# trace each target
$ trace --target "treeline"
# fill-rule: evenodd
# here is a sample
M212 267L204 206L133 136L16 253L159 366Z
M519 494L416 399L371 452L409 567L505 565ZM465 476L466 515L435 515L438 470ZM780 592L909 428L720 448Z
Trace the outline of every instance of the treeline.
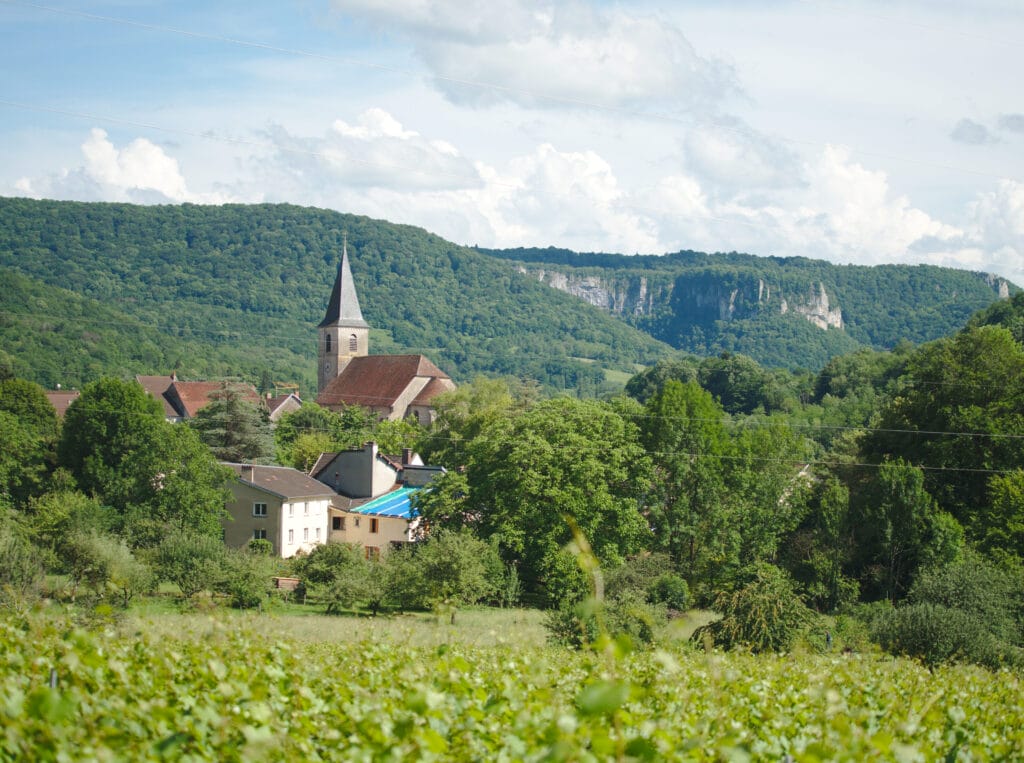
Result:
M255 412L226 391L195 426L169 426L137 384L108 379L88 386L60 424L37 386L15 378L0 382L0 475L7 515L4 546L71 575L95 537L106 537L156 566L170 537L219 534L226 475L213 458L227 447L254 446L238 455L306 468L318 453L377 439L388 451L411 446L448 471L417 499L425 541L375 560L329 545L293 563L315 601L332 609L459 606L476 601L548 607L552 633L567 643L581 643L610 628L647 641L673 613L697 605L723 615L697 637L760 651L785 650L804 637L856 647L871 639L893 651L936 661L964 657L993 667L1020 662L1024 630L1024 294L975 316L962 332L917 348L904 345L891 352L862 351L833 360L817 375L766 370L747 357L679 358L656 365L631 379L625 395L599 400L544 396L538 386L482 377L438 398L436 424L427 431L410 422L378 422L357 407L336 414L311 404L283 417L271 436ZM256 552L225 563L195 562L210 573L202 590L224 590L227 580L250 580Z

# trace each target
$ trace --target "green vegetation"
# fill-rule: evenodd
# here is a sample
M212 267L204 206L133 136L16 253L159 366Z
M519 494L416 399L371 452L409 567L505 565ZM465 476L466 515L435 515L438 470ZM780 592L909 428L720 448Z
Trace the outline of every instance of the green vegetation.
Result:
M926 342L957 331L974 313L996 301L995 282L984 274L927 266L841 266L800 257L761 257L745 254L683 251L662 256L631 256L574 252L552 249L480 250L513 262L530 272L557 272L571 279L590 278L615 295L622 319L675 347L703 357L724 352L745 354L770 367L818 369L833 357L853 352L858 346L889 350L901 341ZM829 298L829 308L842 310L843 329L820 330L796 312L820 299L822 287Z
M1015 759L1024 754L1024 738L1017 712L1022 687L1019 675L958 666L929 671L910 662L830 656L706 655L681 648L623 655L611 660L600 654L506 645L420 647L358 636L341 644L307 643L285 635L267 637L272 617L243 621L206 620L194 636L180 630L88 633L56 620L31 621L27 630L0 622L0 658L7 667L0 679L5 733L0 740L0 758L48 761L63 757L214 760L345 759L462 760L539 759L774 759L854 761L869 759Z
M241 377L249 381L297 381L307 396L315 387L315 325L321 320L337 269L345 233L363 312L374 329L370 341L374 352L422 352L459 380L483 373L537 379L549 388L593 395L610 388L604 370L632 371L635 363L652 363L669 348L612 317L552 290L486 256L417 229L335 212L282 205L141 206L4 199L0 200L0 266L4 271L0 302L1 360L17 375L50 386L80 387L99 377L177 371L180 377Z

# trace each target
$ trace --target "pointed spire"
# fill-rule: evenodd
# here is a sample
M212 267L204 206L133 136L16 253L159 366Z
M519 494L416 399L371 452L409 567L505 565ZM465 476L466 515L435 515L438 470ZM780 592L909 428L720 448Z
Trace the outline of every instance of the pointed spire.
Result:
M343 239L343 253L337 276L324 320L318 326L323 327L334 325L348 327L368 328L368 324L363 319L349 264L347 252L347 233Z

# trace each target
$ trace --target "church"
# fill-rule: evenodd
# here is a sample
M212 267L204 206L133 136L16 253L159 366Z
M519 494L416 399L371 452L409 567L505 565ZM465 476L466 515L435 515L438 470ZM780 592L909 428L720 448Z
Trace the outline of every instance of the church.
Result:
M423 355L369 355L369 325L363 318L352 276L345 242L337 275L325 317L318 327L318 393L316 402L323 407L334 410L353 405L368 408L381 419L398 420L411 416L424 425L431 424L434 416L432 402L437 395L455 388L454 381Z

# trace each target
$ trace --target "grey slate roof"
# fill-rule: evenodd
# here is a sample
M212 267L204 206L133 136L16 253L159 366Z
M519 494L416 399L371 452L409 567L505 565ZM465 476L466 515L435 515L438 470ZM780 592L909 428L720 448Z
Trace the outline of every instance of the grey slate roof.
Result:
M342 258L325 317L318 327L336 326L360 328L370 327L363 318L349 264L346 243L343 247Z
M321 497L334 498L337 494L324 484L295 469L288 467L224 463L233 470L241 482L288 500L298 498L317 498Z

